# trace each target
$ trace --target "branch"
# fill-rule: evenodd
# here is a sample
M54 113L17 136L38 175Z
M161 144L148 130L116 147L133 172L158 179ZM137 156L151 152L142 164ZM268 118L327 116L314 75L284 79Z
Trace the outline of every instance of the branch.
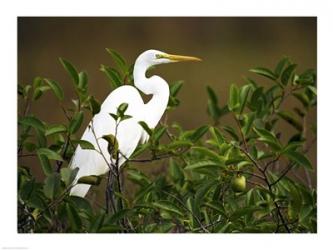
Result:
M191 214L195 219L198 223L203 231L207 233L210 233L201 222L199 218L189 209L187 207L183 202L182 200L181 200L176 196L166 191L161 191L163 192L177 200L187 211L191 213Z
M257 182L251 181L252 180L247 180L247 182L256 186L260 186L260 187L265 189L267 188L263 185Z
M21 154L23 155L18 155L18 158L29 157L35 157L38 155L36 154Z
M293 167L297 164L293 163L289 163L288 165L284 170L278 179L277 179L273 182L268 185L271 186L272 186L278 183L291 169Z
M280 154L276 156L277 157L272 160L266 163L265 168L264 166L264 171L266 171L268 167L272 164L273 164L278 161L281 155Z
M256 167L264 176L264 180L268 187L269 192L273 195L274 195L273 191L271 186L272 186L269 182L268 178L265 171L248 152L241 147L234 145L241 150ZM277 202L275 201L274 200L274 204L277 210L278 216L279 217L287 232L290 233L290 230L287 224L286 223L284 218L282 214L279 206ZM266 187L265 189L267 189Z
M162 154L157 156L150 158L152 159L127 159L128 162L136 162L140 163L149 162L160 160L171 157L171 156L175 156L171 154Z
M257 178L262 180L266 180L265 179L264 177L257 174L241 170L226 170L228 171L237 172L249 175Z
M259 165L259 162L258 164L254 158L253 160L253 158L246 150L239 146L233 145L236 147L244 153L247 157L255 166L260 172L264 173L264 169Z

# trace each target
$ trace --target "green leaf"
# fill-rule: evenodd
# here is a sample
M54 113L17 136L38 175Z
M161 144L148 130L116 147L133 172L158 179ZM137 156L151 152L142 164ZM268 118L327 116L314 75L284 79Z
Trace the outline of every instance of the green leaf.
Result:
M45 180L44 188L43 188L45 196L52 200L55 198L59 191L60 187L60 177L58 173L53 173L53 174L48 176Z
M47 157L48 156L46 156L42 154L37 154L38 157L40 161L42 168L43 171L46 176L48 176L52 174L53 172L52 166L51 165Z
M116 159L118 158L118 154L119 146L118 142L115 136L111 134L107 135L102 136L103 139L107 141L108 145L107 149L108 149L109 154L112 155L112 158Z
M208 114L215 120L219 119L219 118L221 114L219 107L214 103L210 100L208 100L208 105L207 103L208 107L207 106L208 110Z
M195 194L195 202L196 204L200 204L204 202L206 196L207 197L210 190L214 187L215 187L220 183L216 180L209 180L211 181L203 182L197 190Z
M79 178L77 183L81 184L98 185L99 185L102 179L101 176L94 175L91 175L87 176L83 176Z
M209 99L208 100L208 112L211 117L217 122L217 118L218 119L227 112L229 111L228 107L226 105L225 107L221 109L218 104L218 98L213 89L209 86L206 87Z
M67 130L67 129L64 125L60 124L56 124L54 125L49 125L45 131L45 136L48 136L60 133L66 132Z
M160 209L170 212L174 213L180 216L183 216L181 209L180 209L173 203L169 201L160 201L152 203L153 206Z
M212 127L209 129L212 136L212 137L218 145L220 145L224 143L225 141L225 139L222 133L219 129L220 128L214 127Z
M303 127L302 123L297 120L292 113L291 113L287 111L280 111L276 114L280 117L295 128L299 131L303 131Z
M212 150L208 149L210 148L204 147L195 146L190 149L193 151L198 152L209 158L213 160L221 163L222 165L223 163L223 162L221 158L217 153Z
M30 126L36 129L41 131L45 131L45 127L43 123L37 118L33 116L27 116L19 119L19 123L27 126Z
M75 231L80 231L82 226L82 222L80 216L79 217L78 213L75 208L68 203L66 203L66 211L68 218L69 224L72 230Z
M43 80L41 77L35 77L33 81L33 89L35 89L41 86L42 86Z
M155 128L153 132L152 139L155 141L159 141L160 139L166 131L167 129L166 127L162 126L160 128L159 126L156 130Z
M33 94L33 100L38 100L44 92L50 89L52 89L48 86L43 86L43 79L40 77L36 77L35 79L34 77L33 86L34 91Z
M109 115L113 118L115 122L117 122L119 117L117 117L119 116L113 113L109 113Z
M305 155L296 151L289 150L282 153L285 155L291 160L304 167L311 170L313 169L311 163Z
M78 88L83 91L86 91L87 89L88 81L88 77L86 73L84 72L80 72L79 75L79 79Z
M213 102L212 103L216 104L218 103L218 99L214 90L209 86L206 87L206 88L208 95L209 99Z
M45 155L48 159L52 160L63 161L63 159L59 154L54 151L47 148L40 148L37 150L37 154L40 155Z
M180 90L183 84L183 81L177 81L171 85L170 88L170 95L175 97Z
M306 87L313 93L313 94L317 96L317 88L313 86L310 85Z
M193 170L205 168L210 167L221 167L221 163L219 162L217 162L209 160L205 160L203 161L199 161L195 163L188 165L184 168L187 170Z
M244 86L240 89L240 111L238 112L242 113L246 105L248 96L252 88L252 85L249 84Z
M56 81L49 79L44 78L45 82L49 85L52 90L57 98L61 101L64 99L64 94L63 90L60 85Z
M250 69L249 71L257 74L268 78L274 80L278 79L277 78L277 76L270 70L266 68L260 67L256 67L258 68Z
M297 66L296 64L292 64L288 66L283 72L281 78L281 83L286 86L287 85L290 78L293 72Z
M245 115L243 115L244 117L244 124L242 128L242 131L246 137L248 135L252 127L255 120L256 116L254 112L251 113L249 113Z
M105 73L111 84L111 86L114 90L123 84L121 78L121 77L118 72L114 69L110 67L103 65L101 65L100 70Z
M220 203L222 202L216 201L212 201L214 202L206 202L205 205L206 206L214 210L222 215L225 215L224 206Z
M18 84L18 94L24 97L26 96L25 91L24 93L24 89L22 85Z
M239 138L237 134L237 133L233 127L229 126L223 126L223 129L233 137L231 138L234 138L237 142L239 139Z
M144 144L139 144L136 148L134 152L132 154L130 158L130 159L134 159L138 156L142 154L147 151L150 147L150 144L146 143Z
M39 86L41 87L37 87L34 91L33 96L33 100L37 100L41 97L44 92L49 90L52 89L48 86Z
M83 111L82 111L75 113L72 119L69 124L69 130L70 134L73 134L77 132L81 125L83 121L84 116Z
M89 100L90 105L90 109L93 115L95 115L99 113L101 108L101 106L99 102L92 96L91 96Z
M186 206L190 212L190 224L192 228L197 227L199 226L197 221L195 217L195 216L198 217L198 212L199 214L198 207L198 206L196 202L192 197L188 197L188 199L186 201Z
M126 174L127 172L127 176L130 180L139 185L144 186L148 185L150 182L149 178L140 171L135 169L127 169Z
M67 167L66 168L62 168L60 171L61 178L64 183L68 186L73 183L74 180L79 170L79 168L74 168L74 169Z
M301 93L293 93L293 96L302 103L305 108L307 108L309 106L310 102L310 101L307 95L303 92Z
M123 117L128 107L128 103L122 103L118 106L117 111L117 116L119 117Z
M120 120L121 121L122 121L132 118L132 116L128 115L123 115Z
M105 225L107 226L102 226L98 231L98 233L113 233L122 232L123 228L118 225Z
M205 126L202 126L195 130L189 137L189 138L192 142L196 142L208 131L209 127L208 125L203 125Z
M140 124L143 129L147 132L149 136L152 136L153 131L152 133L152 131L147 124L143 121L139 121L138 123Z
M316 84L316 72L312 69L308 69L300 75L296 82L297 83L302 84L300 85L307 86L305 85L311 86Z
M248 207L247 207L236 210L230 217L230 220L236 220L242 217L247 215L251 217L252 217L254 212L260 210L261 208L256 206L250 207L252 206Z
M95 233L102 227L105 217L106 213L100 213L102 214L97 214L92 221L89 228L89 232Z
M128 69L125 61L120 54L116 52L116 51L112 49L106 48L106 50L111 56L116 63L118 67L122 70L123 73L127 73Z
M237 86L235 84L231 84L229 91L229 94L228 107L230 111L235 111L239 106L240 105L239 100L239 90Z
M78 86L79 82L79 76L76 69L70 62L63 58L59 58L59 62L60 61L62 65L71 77L73 80L76 86Z
M175 97L170 95L169 97L168 104L168 109L173 109L171 108L176 107L178 106L180 102L179 99L178 99Z
M73 140L73 142L79 144L82 149L87 150L95 150L95 146L90 142L86 140Z
M92 216L93 212L92 206L91 205L87 199L77 196L69 196L68 198L70 202L73 206L77 208L78 212L83 212L88 215L91 216Z
M255 128L253 128L259 137L258 140L259 140L269 145L275 150L280 150L282 147L280 143L273 133L265 129L261 129L253 127Z
M44 131L39 130L35 130L38 143L38 146L41 147L47 147L47 139L45 135L44 136Z
M181 168L173 158L170 158L169 163L169 172L170 176L174 182L179 182L183 181L184 177L184 173L182 168Z
M172 142L168 144L168 148L171 149L177 149L181 148L188 147L192 146L192 143L188 141L182 140L175 140L177 141L172 141Z
M289 59L285 57L281 59L276 66L276 67L274 72L277 77L280 77L282 71L285 66L289 61Z

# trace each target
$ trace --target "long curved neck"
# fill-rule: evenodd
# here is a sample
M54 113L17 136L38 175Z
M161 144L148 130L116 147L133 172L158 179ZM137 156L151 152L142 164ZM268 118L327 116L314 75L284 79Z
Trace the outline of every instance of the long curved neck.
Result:
M144 116L144 120L150 128L154 128L156 126L163 115L165 110L166 110L169 98L169 87L166 81L161 78L162 77L154 76L148 78L145 76L147 69L151 66L144 62L137 61L134 67L133 76L134 74L134 83L137 88L147 95L152 95L151 100L145 105Z

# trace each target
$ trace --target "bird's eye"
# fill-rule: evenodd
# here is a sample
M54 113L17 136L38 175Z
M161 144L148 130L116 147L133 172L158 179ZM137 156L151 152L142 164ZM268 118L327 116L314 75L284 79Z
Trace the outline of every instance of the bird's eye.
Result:
M163 58L163 55L159 54L157 54L155 55L156 59L160 59Z

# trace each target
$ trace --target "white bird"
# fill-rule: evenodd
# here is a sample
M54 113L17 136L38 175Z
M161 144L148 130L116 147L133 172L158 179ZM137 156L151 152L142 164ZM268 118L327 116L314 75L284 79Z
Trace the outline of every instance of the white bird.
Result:
M196 57L173 55L156 50L148 50L139 55L135 63L133 73L135 87L128 85L124 85L111 92L102 104L100 112L95 115L83 134L82 139L88 141L94 145L96 149L100 147L102 153L105 157L93 150L82 149L79 145L77 148L71 162L71 168L79 168L75 183L81 176L98 175L102 175L108 172L111 159L107 149L108 143L101 137L110 134L115 135L116 123L109 113L116 113L120 104L127 103L128 107L125 114L132 117L123 121L118 125L116 138L120 152L118 162L119 167L130 157L138 145L147 141L149 136L138 122L143 120L150 128L154 128L158 123L167 107L169 96L169 87L167 81L156 75L146 78L146 72L148 68L154 65L183 61L202 61ZM71 195L85 197L91 185L86 184L76 184L70 191ZM145 104L138 90L142 91L145 95L152 95L151 100ZM91 127L93 125L94 134Z

